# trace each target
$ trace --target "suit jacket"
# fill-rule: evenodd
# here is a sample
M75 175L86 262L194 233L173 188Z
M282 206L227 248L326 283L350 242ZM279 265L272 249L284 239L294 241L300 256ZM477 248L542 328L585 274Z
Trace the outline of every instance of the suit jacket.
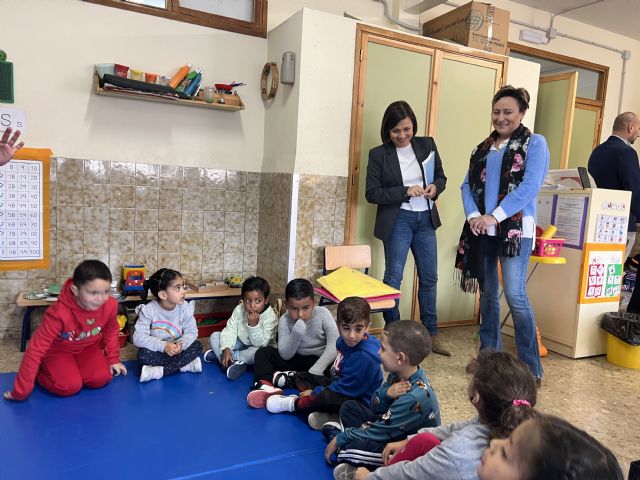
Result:
M393 228L398 213L402 204L408 202L410 198L407 194L408 187L404 186L400 165L395 146L390 143L386 143L370 150L367 171L365 197L367 201L378 205L374 230L375 237L383 241L387 239ZM435 152L434 179L433 183L437 189L434 201L445 188L447 179L444 173L439 155L433 137L415 137L410 141L424 178L422 163L433 150ZM441 224L436 206L434 202L431 212L431 219L434 229L438 228Z
M615 136L610 136L606 141L595 148L588 161L588 170L595 180L597 187L618 190L624 190L632 192L629 226L631 233L636 231L636 223L640 217L640 168L636 151L621 139Z

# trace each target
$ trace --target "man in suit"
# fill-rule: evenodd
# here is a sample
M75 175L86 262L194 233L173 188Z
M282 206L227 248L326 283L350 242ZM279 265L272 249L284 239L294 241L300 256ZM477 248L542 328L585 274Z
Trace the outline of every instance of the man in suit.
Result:
M632 195L628 228L627 247L624 258L628 256L634 244L636 235L636 222L640 221L640 167L637 154L632 145L640 134L640 121L635 113L631 112L620 113L616 118L613 125L612 134L606 141L595 148L588 161L588 170L596 182L597 187L601 188L630 191Z

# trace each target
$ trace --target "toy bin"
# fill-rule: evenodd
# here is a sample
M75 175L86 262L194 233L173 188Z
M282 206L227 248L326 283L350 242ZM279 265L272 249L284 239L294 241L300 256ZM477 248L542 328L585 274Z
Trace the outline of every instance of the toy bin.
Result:
M218 312L214 313L198 314L194 315L198 328L198 337L209 337L214 331L222 331L227 324L227 320L231 315L232 312Z
M556 257L560 256L561 249L565 241L564 239L559 239L555 238L551 239L537 238L536 241L536 245L534 255L541 257Z
M627 368L634 369L640 369L640 346L631 345L619 339L615 336L607 332L607 361L613 364Z
M604 314L601 324L601 328L607 333L607 359L610 363L627 368L636 369L640 369L640 315L624 312L609 312Z
M119 347L121 348L125 347L128 339L128 333L123 332L125 331L122 331L118 332L118 337Z

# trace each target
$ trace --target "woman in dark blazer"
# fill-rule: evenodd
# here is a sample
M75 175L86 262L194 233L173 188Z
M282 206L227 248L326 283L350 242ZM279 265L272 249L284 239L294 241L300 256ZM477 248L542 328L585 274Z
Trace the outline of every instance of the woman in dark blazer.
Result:
M401 284L408 251L412 251L417 269L419 282L418 295L421 321L432 337L432 351L446 356L450 355L438 339L436 306L437 290L437 243L435 231L440 225L435 199L445 189L446 179L434 140L430 137L415 137L417 123L415 115L408 103L397 100L388 106L382 119L381 136L383 144L370 150L367 171L365 196L368 202L378 205L374 233L375 237L383 241L385 256L385 270L383 282L391 287L399 289ZM385 323L400 320L398 306L400 301L396 301L394 309L384 312Z

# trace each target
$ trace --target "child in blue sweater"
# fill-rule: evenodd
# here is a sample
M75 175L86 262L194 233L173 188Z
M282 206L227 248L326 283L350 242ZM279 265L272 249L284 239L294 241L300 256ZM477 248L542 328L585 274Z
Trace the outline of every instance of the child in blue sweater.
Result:
M336 471L348 470L352 476L355 471L355 466L367 466L375 468L383 465L382 452L388 442L403 439L424 427L435 427L441 425L439 406L436 395L420 365L431 349L430 337L425 327L419 323L408 319L387 324L382 335L380 355L383 367L389 374L386 380L374 395L371 408L354 401L345 402L340 409L340 421L344 430L336 435L329 443L325 452L326 462L333 463L333 455L338 452L337 459L342 464L336 467ZM323 435L327 427L331 428L331 423L323 427Z
M337 310L337 324L340 336L336 342L337 356L331 369L331 378L315 375L308 372L299 372L295 375L294 382L301 394L288 396L278 395L269 397L266 404L266 409L272 413L302 411L311 411L308 421L311 427L319 430L331 417L331 413L337 413L343 403L349 400L356 400L369 407L373 394L382 382L382 374L380 366L380 342L375 338L368 335L371 310L367 301L359 297L348 297L339 303Z

